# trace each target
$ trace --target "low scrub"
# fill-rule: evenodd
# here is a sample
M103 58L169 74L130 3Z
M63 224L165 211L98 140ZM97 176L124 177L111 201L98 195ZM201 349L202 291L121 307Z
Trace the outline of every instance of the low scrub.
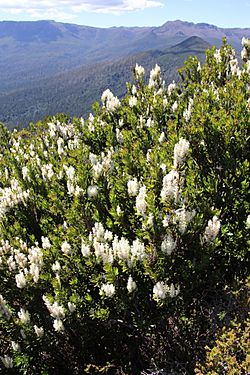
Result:
M149 82L145 82L143 67L135 65L135 85L127 84L127 95L121 101L108 89L103 93L100 104L96 103L88 119L77 118L71 119L64 115L46 119L27 130L9 132L1 126L0 191L0 340L2 373L48 375L77 374L139 374L144 372L159 373L161 368L168 373L193 374L197 360L202 357L205 345L214 339L222 315L230 318L221 307L228 306L227 288L235 288L247 275L247 248L249 241L248 173L249 169L248 132L250 120L250 81L249 40L243 39L243 66L239 66L233 49L224 42L221 48L208 50L206 59L202 67L197 58L190 58L180 72L182 80L179 84L165 85L161 78L160 67L156 65L150 74Z

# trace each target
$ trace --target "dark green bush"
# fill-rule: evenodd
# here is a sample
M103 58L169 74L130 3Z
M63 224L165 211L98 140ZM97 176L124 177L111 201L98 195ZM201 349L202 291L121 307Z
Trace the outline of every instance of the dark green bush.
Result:
M196 58L191 58L181 72L183 80L178 86L172 84L166 87L162 81L158 65L151 71L149 83L144 83L144 68L135 66L136 85L128 85L128 93L121 102L108 90L103 93L101 105L95 104L95 113L86 120L62 116L41 122L27 131L9 133L1 128L0 189L0 322L1 326L0 343L3 373L28 374L52 374L114 373L138 374L147 369L175 371L179 374L193 373L196 361L201 357L205 346L214 337L223 305L227 306L228 297L225 289L236 285L248 274L249 214L248 197L249 181L247 173L249 169L248 147L250 63L247 59L240 70L232 48L224 43L221 49L208 51L205 63L201 66Z

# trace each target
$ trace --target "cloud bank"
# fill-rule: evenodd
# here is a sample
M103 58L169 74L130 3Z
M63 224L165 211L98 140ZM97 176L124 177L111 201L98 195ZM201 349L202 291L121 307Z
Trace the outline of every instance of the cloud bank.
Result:
M0 0L0 11L6 13L15 15L24 13L31 18L46 18L52 19L56 18L71 19L84 12L89 12L118 15L123 13L130 12L152 8L160 7L164 6L163 0L89 0L14 0Z

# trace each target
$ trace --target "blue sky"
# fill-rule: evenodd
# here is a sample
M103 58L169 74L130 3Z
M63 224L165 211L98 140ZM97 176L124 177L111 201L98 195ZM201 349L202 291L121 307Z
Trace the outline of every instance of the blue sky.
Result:
M222 27L250 27L250 0L0 0L0 20L27 20L52 19L57 21L74 23L98 27L125 26L159 26L169 20L174 20L178 19L197 23L204 22L216 25Z

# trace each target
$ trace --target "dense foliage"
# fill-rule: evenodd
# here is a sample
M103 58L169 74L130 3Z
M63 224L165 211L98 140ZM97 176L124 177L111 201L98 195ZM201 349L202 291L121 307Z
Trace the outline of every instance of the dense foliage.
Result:
M181 374L193 373L196 361L203 359L203 349L214 337L218 326L235 317L236 311L228 308L232 300L228 289L235 288L248 275L249 215L248 197L249 181L248 129L250 121L249 87L250 83L250 40L243 39L243 67L239 67L233 49L224 42L219 50L209 49L203 65L192 56L180 72L182 80L179 84L165 85L158 65L151 71L148 84L144 78L144 68L135 65L135 84L128 84L127 93L121 102L109 89L102 94L102 105L95 103L94 112L87 120L80 118L70 119L63 115L39 123L28 130L10 132L1 127L0 192L0 313L0 347L3 373L28 374L82 374L86 373L139 374L148 369L156 372L161 368ZM242 311L241 319L245 320L246 312Z

